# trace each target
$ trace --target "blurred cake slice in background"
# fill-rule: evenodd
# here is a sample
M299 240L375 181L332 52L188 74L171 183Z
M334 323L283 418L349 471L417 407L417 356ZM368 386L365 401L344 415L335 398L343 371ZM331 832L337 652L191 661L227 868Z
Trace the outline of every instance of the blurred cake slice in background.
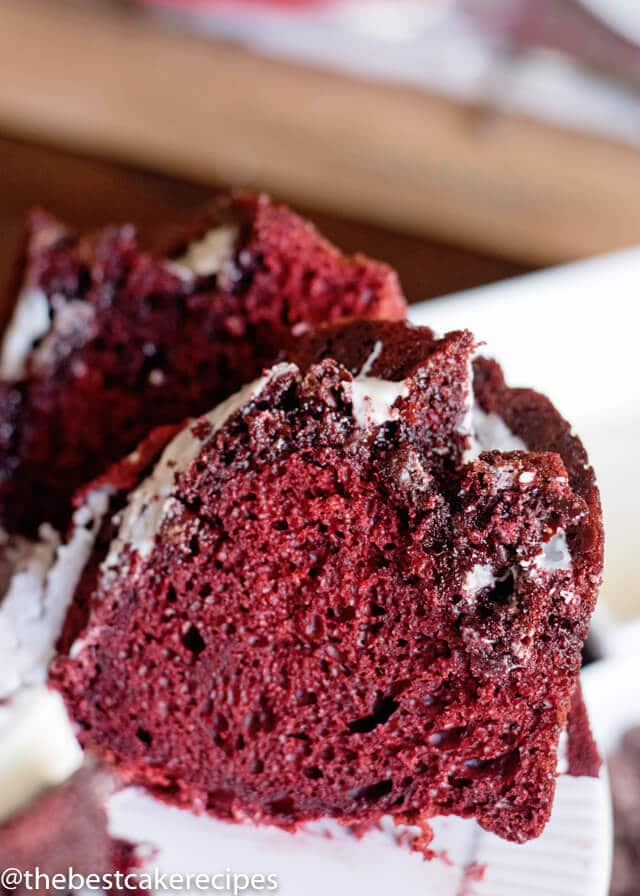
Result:
M127 870L135 861L134 849L128 844L112 839L108 832L105 802L113 788L107 775L90 760L84 758L60 698L43 687L21 690L10 700L0 704L0 871L14 869L22 874L39 872L42 878L23 879L16 887L5 891L14 893L47 892L46 880L55 874L69 875L70 868L78 876L101 875Z
M364 256L345 257L302 218L262 196L238 195L220 197L166 252L154 255L140 249L133 226L112 227L81 237L42 211L31 214L16 278L14 318L5 335L0 362L0 523L8 530L33 535L43 520L62 528L69 520L69 501L73 491L134 447L154 426L183 420L206 410L261 373L287 341L310 326L347 317L404 319L406 306L393 270Z

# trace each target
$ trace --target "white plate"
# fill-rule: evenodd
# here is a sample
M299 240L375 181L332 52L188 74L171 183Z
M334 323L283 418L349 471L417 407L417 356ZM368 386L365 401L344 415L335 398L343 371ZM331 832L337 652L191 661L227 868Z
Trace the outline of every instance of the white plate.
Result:
M605 755L610 755L617 747L624 733L630 728L640 724L640 707L638 682L640 677L640 653L632 656L617 657L592 664L584 669L582 675L584 700L587 706L593 731Z
M583 4L609 25L630 39L640 44L640 11L637 0L582 0Z
M450 862L439 859L427 862L396 843L388 827L357 840L330 824L315 825L313 831L291 835L269 828L241 827L171 809L132 789L115 796L111 805L112 831L120 836L151 843L158 850L151 865L175 873L225 871L275 873L280 880L280 893L295 896L385 896L395 892L414 896L606 896L611 856L610 806L606 781L562 776L559 783L551 821L540 839L520 847L483 832L475 823L456 819L436 820L435 850L445 850ZM626 589L640 584L640 554L628 560L634 529L629 526L638 487L627 440L640 435L640 407L632 310L640 281L640 252L629 252L532 276L413 307L411 318L441 331L466 326L487 341L504 364L512 383L535 386L549 394L577 427L588 444L604 490L610 536L608 587L611 598L624 580ZM482 881L465 878L465 867L472 863L487 867ZM615 561L625 563L616 571Z
M147 867L174 874L223 872L275 874L279 881L279 893L294 896L388 896L399 891L404 896L593 896L605 896L609 880L611 835L609 798L606 780L560 777L552 817L541 838L524 845L513 845L481 830L474 822L453 818L436 820L434 848L447 854L428 862L395 841L388 824L358 840L331 823L314 824L313 830L292 835L272 828L234 825L163 806L141 792L129 788L112 799L110 808L111 830L115 835L153 846L154 854ZM473 864L485 869L481 882L468 878L464 870Z

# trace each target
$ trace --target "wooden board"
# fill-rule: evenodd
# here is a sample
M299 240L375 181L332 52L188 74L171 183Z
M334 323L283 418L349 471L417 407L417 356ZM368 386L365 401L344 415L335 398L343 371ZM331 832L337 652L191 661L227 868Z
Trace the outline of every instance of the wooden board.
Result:
M116 162L91 158L43 145L0 137L0 323L0 330L10 311L13 299L5 289L26 210L36 205L43 206L74 226L84 230L114 223L135 222L139 227L144 245L161 237L166 227L171 229L190 218L212 195L212 186L189 182ZM398 271L405 293L410 301L417 301L524 273L525 268L507 260L470 251L426 238L397 233L372 224L296 206L318 226L322 233L348 253L360 251L388 262Z
M141 15L49 0L0 0L0 129L203 180L266 188L292 201L489 251L530 263L547 263L614 249L640 241L640 204L636 199L640 170L640 155L633 149L514 117L502 118L488 128L470 108L417 90L355 80L337 74L266 59L244 50L161 27Z

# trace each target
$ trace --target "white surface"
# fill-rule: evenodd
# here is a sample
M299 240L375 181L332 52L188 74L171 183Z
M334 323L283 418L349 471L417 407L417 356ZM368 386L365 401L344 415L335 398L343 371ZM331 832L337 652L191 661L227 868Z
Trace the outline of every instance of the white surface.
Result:
M640 608L640 553L637 549L637 513L640 502L640 480L637 469L640 438L640 377L638 373L638 292L640 288L640 250L632 250L573 264L413 306L410 315L413 321L441 331L467 327L487 343L484 352L498 357L511 385L532 386L548 395L582 438L595 469L602 495L607 538L603 598L615 614L627 617Z
M592 730L604 754L609 755L616 749L624 733L630 728L640 724L640 702L638 698L638 682L640 675L640 653L636 652L635 656L621 656L595 663L585 668L582 674L583 694L589 714ZM640 640L636 640L636 647L640 646Z
M61 697L43 687L22 690L13 700L0 705L0 823L25 806L43 790L66 780L81 766L83 756L70 723Z
M627 36L640 43L640 10L637 0L582 0L583 4L589 8L597 15L622 34Z
M434 849L446 851L447 859L437 858L428 862L395 841L390 824L358 840L330 822L316 823L311 832L300 832L293 836L273 828L227 824L212 818L198 817L158 803L137 790L129 789L113 797L110 806L111 831L118 836L145 842L158 851L148 864L162 871L184 873L191 871L214 872L228 868L238 872L278 874L282 896L387 896L396 892L406 896L584 896L606 896L610 860L610 815L607 786L602 780L562 777L559 782L552 818L540 839L524 845L511 844L481 830L474 822L453 818L436 820ZM464 870L471 862L487 866L482 882L466 881Z

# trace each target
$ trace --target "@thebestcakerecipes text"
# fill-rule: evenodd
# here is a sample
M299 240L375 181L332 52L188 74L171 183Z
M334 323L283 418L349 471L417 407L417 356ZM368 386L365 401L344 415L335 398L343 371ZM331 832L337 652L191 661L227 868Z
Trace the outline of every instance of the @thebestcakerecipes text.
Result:
M218 893L227 896L238 896L245 894L278 892L279 878L275 873L257 872L237 872L230 869L214 872L196 872L178 873L164 872L157 868L141 871L119 871L83 874L70 867L63 871L51 874L37 867L27 870L9 866L0 872L0 889L10 893L16 891L45 891L66 893L82 891L95 892L108 892L127 891L132 892L151 891L171 893Z

